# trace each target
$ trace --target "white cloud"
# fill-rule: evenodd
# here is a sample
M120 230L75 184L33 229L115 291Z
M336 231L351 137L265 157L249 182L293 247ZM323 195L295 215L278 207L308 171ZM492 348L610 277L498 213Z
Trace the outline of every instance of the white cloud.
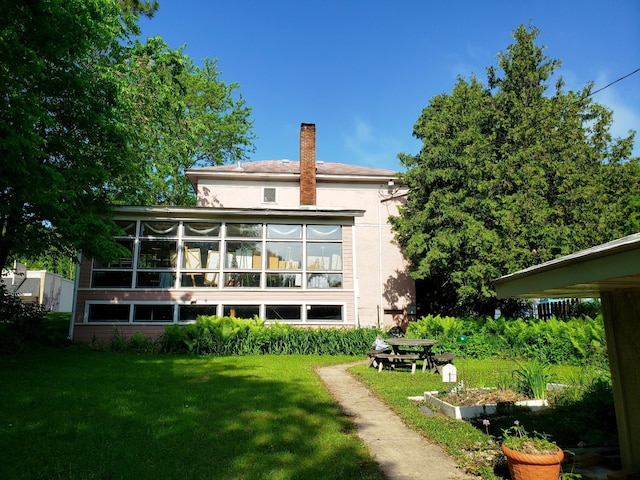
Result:
M391 137L386 133L382 133L376 130L372 124L359 117L355 117L349 131L343 135L343 139L346 151L351 157L345 163L355 164L377 168L399 170L400 166L397 156L400 152L407 153L415 153L418 148L413 148L405 142ZM405 140L407 135L405 134L403 140Z

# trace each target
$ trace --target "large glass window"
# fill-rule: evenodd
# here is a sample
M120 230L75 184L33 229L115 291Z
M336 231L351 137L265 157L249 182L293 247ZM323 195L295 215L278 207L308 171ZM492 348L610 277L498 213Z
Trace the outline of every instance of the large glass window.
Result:
M238 318L249 319L259 315L259 305L225 305L223 308L223 315L225 316Z
M225 283L224 282L225 287L249 287L256 288L260 287L260 281L261 273L248 273L238 272L236 273L225 273L224 279Z
M140 250L138 258L138 268L148 269L167 268L175 268L177 256L176 249L178 243L174 240L148 240L144 239L140 241Z
M269 223L247 223L147 221L135 221L117 220L123 234L116 239L125 252L121 257L108 263L93 262L92 288L143 288L147 289L198 288L343 288L342 226L338 225Z
M262 224L258 223L226 223L227 233L227 237L254 238L258 238L262 237Z
M267 269L272 270L298 270L302 269L302 242L267 242Z
M218 281L220 265L220 241L214 241L210 242L204 241L197 242L191 241L185 241L183 251L182 270L183 268L183 280L182 285L189 286L193 286L214 287L218 285Z
M301 316L301 305L266 305L266 319L270 321L300 321L302 317Z
M88 322L100 322L123 323L129 323L130 305L126 304L90 304L88 307Z
M93 271L92 276L92 287L97 288L131 288L133 271Z
M144 304L140 305L134 305L134 321L139 322L173 322L173 305L162 304L160 305L151 305Z
M179 224L175 222L158 221L146 222L141 222L140 236L157 237L164 237L168 236L175 237L178 235L178 228Z
M266 286L270 288L302 288L302 274L294 274L272 273L267 273L266 278Z
M314 273L310 273L307 277L307 284L308 288L342 288L342 274Z
M135 237L136 233L136 229L137 221L133 220L115 220L116 225L122 230L120 236L124 236Z
M166 289L176 287L176 272L178 256L177 248L178 244L179 222L157 221L147 222L143 220L140 224L140 239L136 266L138 270L136 277L136 288L151 288ZM136 321L163 321L146 317L146 313L139 313L136 308L134 315ZM140 312L148 311L144 309Z
M327 270L342 271L342 245L339 243L327 243L311 242L307 244L307 269L312 270Z
M136 286L142 288L173 288L175 284L175 273L167 271L165 272L158 272L156 271L152 272L140 271L137 275L137 279Z
M341 226L337 225L307 225L307 238L310 240L318 240L331 241L329 240L337 241L342 239Z
M307 288L342 288L343 282L342 274L343 264L342 245L341 241L342 237L342 231L341 226L331 225L308 225L306 231L306 236L308 240L306 247Z
M302 239L302 225L291 224L267 224L267 239Z
M228 240L226 246L225 268L230 269L261 269L261 256L262 246L261 242L254 242L238 241Z
M338 305L309 305L307 308L307 321L342 321L343 316L342 313L342 306Z
M94 260L94 269L117 268L131 268L133 259L134 247L134 239L116 239L116 242L121 246L122 254L119 258L106 262L101 262L97 260Z
M184 237L219 237L221 228L221 223L196 222L184 222Z
M195 321L197 317L202 316L213 316L217 314L217 307L213 305L181 305L179 308L179 321L182 322Z

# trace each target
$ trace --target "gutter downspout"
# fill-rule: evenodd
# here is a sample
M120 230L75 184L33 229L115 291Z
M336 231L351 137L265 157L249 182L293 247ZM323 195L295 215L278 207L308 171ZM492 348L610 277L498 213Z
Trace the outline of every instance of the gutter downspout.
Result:
M357 266L357 254L356 237L357 239L356 230L356 222L354 217L353 223L352 234L352 245L353 265L352 269L354 281L354 308L355 322L356 328L360 327L359 310L359 278L357 275L358 271Z
M76 272L74 282L74 286L73 301L69 329L69 333L67 338L69 341L73 341L74 327L75 319L77 304L77 297L79 282L80 265L81 259L81 255L79 252L78 257L78 261L76 265Z
M378 209L378 248L379 252L378 259L378 288L379 292L378 319L378 328L384 325L383 307L382 274L382 243L381 208L381 201L378 201L377 207Z

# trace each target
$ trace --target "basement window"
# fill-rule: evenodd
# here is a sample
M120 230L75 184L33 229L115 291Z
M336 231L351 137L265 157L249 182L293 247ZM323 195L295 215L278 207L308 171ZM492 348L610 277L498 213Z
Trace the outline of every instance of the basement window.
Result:
M270 187L264 187L262 190L262 203L276 203L276 188Z

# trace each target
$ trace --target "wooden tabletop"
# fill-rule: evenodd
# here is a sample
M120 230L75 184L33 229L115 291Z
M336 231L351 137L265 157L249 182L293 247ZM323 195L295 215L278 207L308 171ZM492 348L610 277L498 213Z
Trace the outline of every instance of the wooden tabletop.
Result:
M433 346L438 343L436 340L426 339L418 339L396 338L385 339L385 341L388 345L395 346L416 346L429 347Z

